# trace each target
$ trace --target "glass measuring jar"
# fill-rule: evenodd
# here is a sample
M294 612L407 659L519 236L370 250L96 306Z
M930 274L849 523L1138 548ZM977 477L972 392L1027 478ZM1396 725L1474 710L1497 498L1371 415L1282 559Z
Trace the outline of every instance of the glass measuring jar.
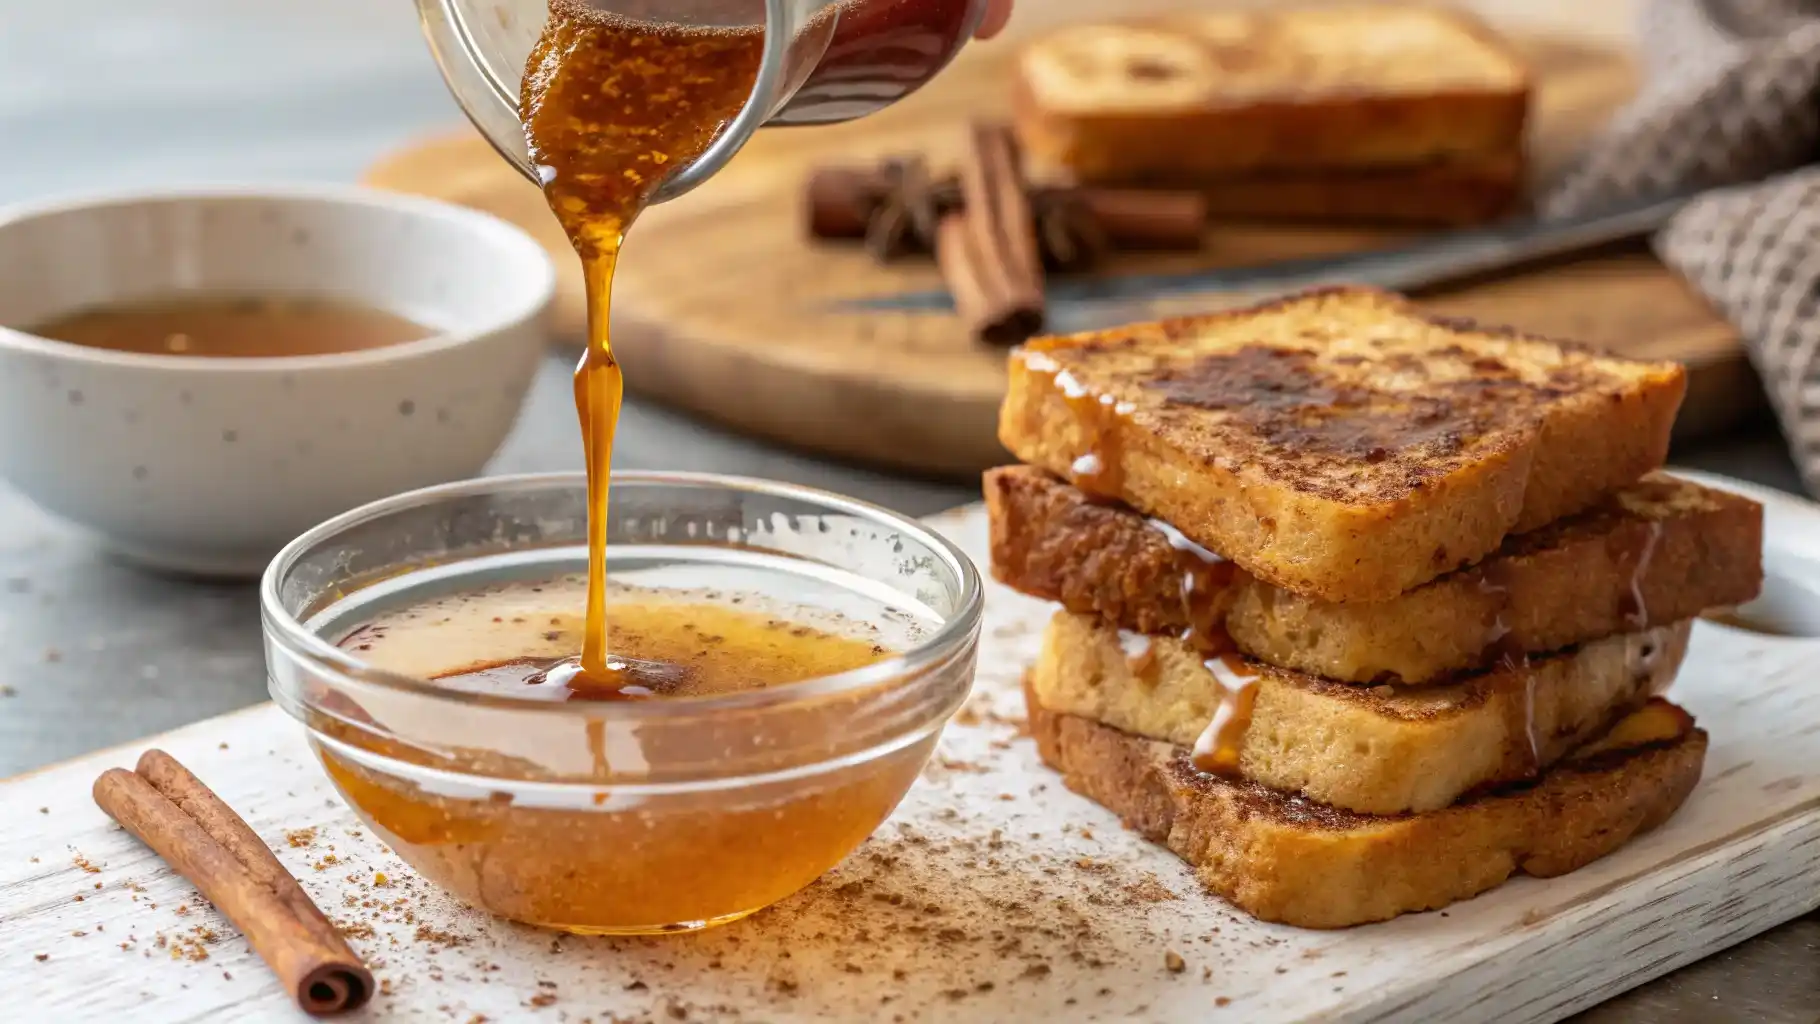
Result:
M702 28L763 31L762 59L744 108L698 158L678 167L651 198L658 203L685 193L719 170L762 125L833 123L869 114L909 94L937 73L975 32L987 0L564 0L631 21ZM437 64L461 107L489 142L528 179L540 180L527 149L518 96L526 62L548 16L549 0L418 0L419 14Z

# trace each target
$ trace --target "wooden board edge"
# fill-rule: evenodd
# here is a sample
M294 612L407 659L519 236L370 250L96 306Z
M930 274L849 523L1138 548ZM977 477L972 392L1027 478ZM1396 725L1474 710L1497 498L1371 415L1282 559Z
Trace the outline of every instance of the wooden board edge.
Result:
M256 703L198 720L158 733L102 747L32 768L0 779L0 788L32 780L36 777L62 769L79 767L85 762L107 758L125 751L159 746L193 731L204 731L215 724L276 707L275 702L268 699Z
M811 408L800 403L758 399L753 396L787 393L801 371L789 362L765 358L747 348L700 343L685 349L665 344L663 327L626 312L615 321L615 348L627 368L627 385L632 391L734 431L795 450L876 467L953 480L966 479L1009 458L997 442L997 419L1002 397L919 390L899 380L860 374L823 375L824 383L838 379L843 386L826 391L831 397ZM808 417L831 420L815 444L806 443L799 425ZM708 383L719 378L742 381L737 397Z
M1754 828L1707 844L1582 896L1536 925L1461 947L1454 956L1459 966L1441 985L1392 1005L1364 1005L1341 1020L1373 1024L1438 1020L1466 1016L1490 997L1507 1001L1499 1019L1538 1024L1560 1020L1820 907L1820 798L1803 803Z

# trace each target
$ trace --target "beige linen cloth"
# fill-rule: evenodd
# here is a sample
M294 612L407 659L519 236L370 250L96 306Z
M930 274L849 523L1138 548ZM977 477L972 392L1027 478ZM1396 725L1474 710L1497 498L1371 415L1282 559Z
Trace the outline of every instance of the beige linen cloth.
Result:
M1641 10L1640 45L1646 81L1640 93L1541 200L1544 215L1572 215L1626 202L1711 188L1681 211L1654 241L1659 256L1692 283L1743 335L1809 492L1820 497L1820 0L1650 0Z

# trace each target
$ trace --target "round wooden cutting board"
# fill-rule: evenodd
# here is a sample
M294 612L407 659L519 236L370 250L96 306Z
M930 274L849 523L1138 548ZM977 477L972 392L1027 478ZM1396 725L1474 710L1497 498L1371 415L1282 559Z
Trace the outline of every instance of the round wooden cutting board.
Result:
M927 89L882 114L843 126L764 131L719 176L681 200L649 210L632 232L615 288L613 340L633 388L741 431L837 457L942 476L964 476L1007 460L994 435L1004 378L1004 351L972 342L951 314L856 313L837 308L840 300L940 286L932 261L911 259L880 267L856 247L808 240L799 195L809 167L833 163L867 163L889 153L952 153L968 119L1004 113L1007 47L975 46ZM1754 410L1762 400L1735 334L1669 271L1640 249L1566 262L1423 297L1424 304L1440 311L1591 342L1625 354L1682 360L1690 369L1690 390L1679 427L1684 436L1722 429ZM574 256L536 190L471 132L413 146L372 168L369 183L439 197L492 212L529 230L568 268L553 316L557 336L579 340L586 317ZM1518 38L1537 74L1532 153L1544 174L1574 150L1635 87L1625 58L1607 46L1558 38ZM1391 244L1399 237L1383 232L1275 226L1215 225L1197 255L1120 258L1112 273L1238 264ZM1217 306L1218 296L1178 299L1134 312L1139 317Z

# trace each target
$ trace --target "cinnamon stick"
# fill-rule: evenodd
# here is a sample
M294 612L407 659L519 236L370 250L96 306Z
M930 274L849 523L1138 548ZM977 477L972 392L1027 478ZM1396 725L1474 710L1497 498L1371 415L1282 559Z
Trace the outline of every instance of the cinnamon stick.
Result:
M1040 207L1060 202L1078 202L1094 219L1111 248L1123 250L1191 250L1200 248L1209 207L1205 195L1199 192L1077 186L1034 188L1029 195L1034 206ZM865 237L875 215L884 206L891 191L891 178L883 171L843 166L815 169L808 178L806 208L810 236L823 239L859 239Z
M1202 193L1122 189L1077 188L1068 191L1089 213L1112 246L1130 250L1195 250L1201 247L1208 214L1208 201Z
M831 167L813 170L807 184L805 208L810 236L820 238L862 238L888 190L888 180L883 173L870 169L846 167Z
M190 882L241 930L256 953L270 966L301 1009L317 1017L359 1008L375 990L371 973L295 880L251 829L200 780L162 750L149 750L141 757L135 773L116 768L103 773L93 786L94 801L113 819L147 845Z
M945 216L937 226L936 262L950 291L957 311L977 339L994 345L1014 345L1041 331L1044 317L1040 298L1034 303L1008 302L1005 295L994 291L995 274L988 266L992 257L977 248L975 233L966 225L964 216L958 213Z
M1043 269L1037 247L1037 232L1017 146L1008 126L978 123L973 127L958 173L963 210L944 219L937 231L936 260L953 294L957 312L977 339L999 344L1020 342L1040 329L1044 316Z

